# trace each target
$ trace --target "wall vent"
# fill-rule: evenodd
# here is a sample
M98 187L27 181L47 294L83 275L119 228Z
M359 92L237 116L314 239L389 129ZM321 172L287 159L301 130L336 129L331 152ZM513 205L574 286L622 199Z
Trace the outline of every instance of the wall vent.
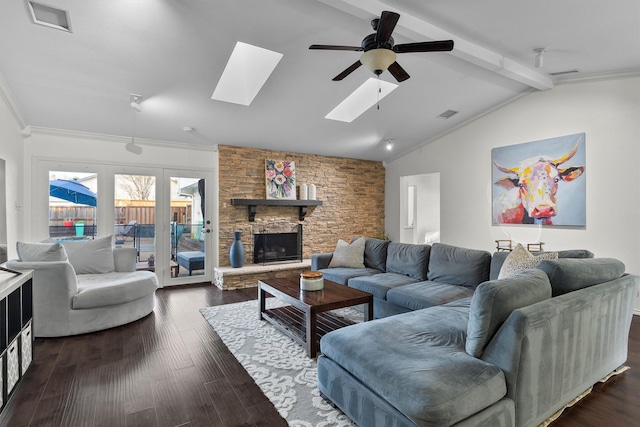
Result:
M451 110L447 110L440 114L441 115L436 116L436 118L443 119L448 119L454 115L460 113L457 111Z
M71 32L71 27L68 12L63 10L44 5L36 2L28 1L27 3L29 12L34 23L56 29L68 32Z

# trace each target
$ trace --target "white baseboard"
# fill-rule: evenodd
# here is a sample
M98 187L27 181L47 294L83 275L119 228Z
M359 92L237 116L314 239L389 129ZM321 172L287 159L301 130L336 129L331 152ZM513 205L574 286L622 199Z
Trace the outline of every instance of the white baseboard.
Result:
M640 309L634 309L633 312L634 315L639 315L640 317Z

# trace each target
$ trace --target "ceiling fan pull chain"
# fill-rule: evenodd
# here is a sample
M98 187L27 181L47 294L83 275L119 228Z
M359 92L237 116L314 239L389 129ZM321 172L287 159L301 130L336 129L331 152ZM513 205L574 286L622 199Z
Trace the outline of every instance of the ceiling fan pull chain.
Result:
M378 83L377 100L377 110L381 109L380 108L379 102L380 100L381 89L380 74L378 74Z

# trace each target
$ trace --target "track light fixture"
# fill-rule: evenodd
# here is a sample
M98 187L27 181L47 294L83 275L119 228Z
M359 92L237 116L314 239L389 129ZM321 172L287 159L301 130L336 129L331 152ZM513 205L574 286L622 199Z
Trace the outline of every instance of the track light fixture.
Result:
M130 107L138 112L142 112L143 109L140 103L142 102L143 96L138 94L131 93L130 96Z
M544 59L543 57L544 53L548 52L548 49L544 48L537 48L533 50L537 54L535 58L535 68L541 68L543 65Z

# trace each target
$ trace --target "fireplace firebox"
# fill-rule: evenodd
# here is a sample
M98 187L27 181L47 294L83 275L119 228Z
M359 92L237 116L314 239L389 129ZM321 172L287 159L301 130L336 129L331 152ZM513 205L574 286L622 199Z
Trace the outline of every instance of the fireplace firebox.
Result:
M302 233L302 224L271 224L252 227L253 241L253 264L263 264L275 262L296 261L302 261L303 252Z

